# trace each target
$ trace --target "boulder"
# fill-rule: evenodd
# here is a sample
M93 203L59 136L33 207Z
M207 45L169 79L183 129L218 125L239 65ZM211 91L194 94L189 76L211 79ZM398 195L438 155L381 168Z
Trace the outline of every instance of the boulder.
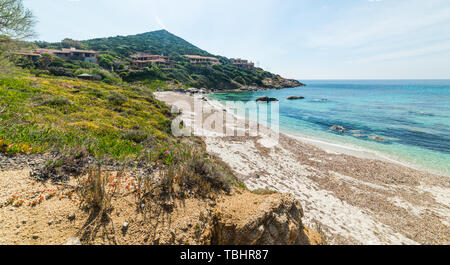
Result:
M257 102L266 102L277 101L279 100L275 98L271 98L267 96L263 96L256 99Z
M286 98L289 100L304 99L304 97L303 96L290 96Z
M303 212L300 203L290 194L277 194L267 195L267 196L243 194L234 196L228 200L218 204L215 214L212 236L212 244L219 245L263 245L320 244L320 242L313 242L310 237L304 232L307 228L303 226L302 222Z

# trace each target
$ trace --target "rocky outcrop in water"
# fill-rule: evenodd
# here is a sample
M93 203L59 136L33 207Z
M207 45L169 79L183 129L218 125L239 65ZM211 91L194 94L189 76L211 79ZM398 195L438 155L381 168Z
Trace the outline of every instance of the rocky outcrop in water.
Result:
M257 102L268 102L277 101L279 100L275 98L271 98L267 96L263 96L256 99Z
M304 99L304 97L302 96L290 96L285 99L290 100Z
M295 87L306 86L306 85L296 80L292 79L286 79L278 76L274 78L267 78L262 81L264 87L275 89L291 88Z

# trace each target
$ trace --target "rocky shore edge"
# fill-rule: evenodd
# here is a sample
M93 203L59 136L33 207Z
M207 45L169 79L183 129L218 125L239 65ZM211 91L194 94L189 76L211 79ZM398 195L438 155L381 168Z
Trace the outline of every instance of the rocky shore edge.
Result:
M275 79L266 78L262 82L264 86L259 86L255 84L246 86L238 85L234 88L224 89L218 89L198 88L194 88L184 89L186 88L173 87L170 89L174 92L179 92L184 93L188 92L193 93L199 93L199 92L203 93L226 92L238 92L257 91L261 91L274 89L278 90L288 88L303 87L307 85L299 81L294 79L288 79L280 77ZM162 92L164 90L158 90L158 92Z

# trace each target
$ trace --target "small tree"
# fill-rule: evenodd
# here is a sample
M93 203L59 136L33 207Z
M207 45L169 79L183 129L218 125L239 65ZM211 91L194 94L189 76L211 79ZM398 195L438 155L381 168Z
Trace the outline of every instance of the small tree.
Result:
M4 35L9 37L13 39L23 39L33 37L35 34L33 28L35 21L34 17L31 11L27 9L23 6L22 0L0 0L0 35Z
M0 74L10 72L14 67L10 60L10 55L13 50L17 50L20 44L19 40L31 37L35 35L33 28L35 21L31 11L23 7L22 0L0 0Z

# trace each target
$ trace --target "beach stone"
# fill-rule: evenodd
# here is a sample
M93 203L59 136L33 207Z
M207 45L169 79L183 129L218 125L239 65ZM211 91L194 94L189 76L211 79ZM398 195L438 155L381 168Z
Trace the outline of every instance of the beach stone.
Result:
M125 232L128 230L129 224L128 222L124 222L122 226L122 231Z
M76 216L75 213L73 213L69 215L68 218L71 222L72 221L74 220Z
M81 245L81 242L79 238L75 237L70 237L72 238L69 238L65 244L66 245Z

